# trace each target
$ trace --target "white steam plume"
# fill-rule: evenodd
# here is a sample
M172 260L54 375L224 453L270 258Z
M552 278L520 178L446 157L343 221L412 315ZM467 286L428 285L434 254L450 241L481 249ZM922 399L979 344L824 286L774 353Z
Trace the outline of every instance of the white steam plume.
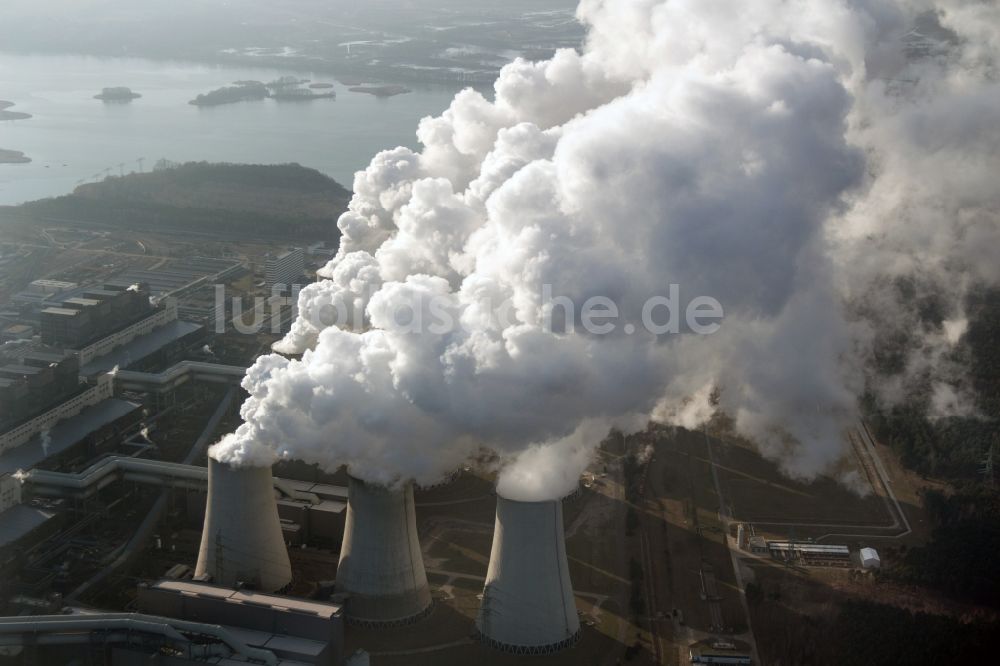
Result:
M969 280L996 280L999 139L996 7L953 0L746 0L583 0L578 15L590 31L583 53L564 50L545 63L513 62L499 75L494 102L469 89L459 94L444 115L420 123L421 153L399 148L382 153L356 178L350 210L338 221L343 237L339 254L300 296L300 318L276 349L302 359L266 355L247 373L244 424L212 449L213 457L236 464L268 464L278 458L297 458L387 484L410 478L429 485L485 446L510 463L499 484L504 492L523 498L557 497L581 470L609 427L640 423L654 415L692 427L712 414L712 390L741 431L798 476L828 470L843 452L843 429L854 422L873 338L871 319L851 316L844 304L864 297L889 322L906 321L906 307L878 285L920 269L959 303ZM721 302L727 317L715 335L654 335L641 327L643 304L679 284L682 307L695 296L709 296ZM578 309L594 295L612 299L620 313L615 331L601 336L581 329ZM575 330L550 326L544 288L576 304ZM954 333L916 330L924 348L946 343ZM933 34L916 47L910 31L922 21ZM941 390L941 409L954 410L955 395ZM446 318L457 326L427 326Z

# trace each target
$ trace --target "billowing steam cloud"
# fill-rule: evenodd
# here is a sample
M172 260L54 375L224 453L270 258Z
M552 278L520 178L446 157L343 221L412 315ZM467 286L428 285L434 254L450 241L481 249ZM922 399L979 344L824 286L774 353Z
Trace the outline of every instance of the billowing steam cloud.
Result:
M485 447L505 461L500 492L521 500L556 497L571 490L594 447L612 427L634 432L653 416L695 426L719 407L791 473L812 474L829 467L841 454L842 429L854 421L873 342L873 316L856 316L859 298L888 323L905 322L909 314L883 285L918 268L957 300L969 283L954 276L995 280L1000 161L997 73L1000 15L986 3L805 0L583 0L578 13L590 32L584 52L561 51L547 63L514 62L502 71L493 102L470 89L459 94L444 115L420 123L421 153L400 148L382 153L354 181L354 201L338 223L344 235L339 254L300 296L300 317L277 351L302 354L301 360L265 355L246 375L245 424L213 448L213 456L233 463L269 463L279 457L299 458L387 484L410 478L430 484ZM641 324L651 297L669 297L677 284L678 313L700 295L718 299L726 318L714 335L652 332ZM612 331L597 333L582 326L581 309L591 297L606 297L619 309ZM961 312L949 316L951 334L922 330L911 362L916 368L961 329Z

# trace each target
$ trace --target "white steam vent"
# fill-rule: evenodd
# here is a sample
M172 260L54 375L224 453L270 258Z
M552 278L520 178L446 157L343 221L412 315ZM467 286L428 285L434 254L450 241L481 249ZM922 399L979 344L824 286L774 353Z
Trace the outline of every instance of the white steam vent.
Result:
M482 640L489 645L506 652L524 655L549 654L574 644L579 635L580 627L569 571L565 546L562 503L558 501L525 502L508 499L498 495L495 528L491 556L481 606L475 624Z
M349 496L345 530L336 579L336 592L348 594L347 613L349 620L356 624L377 625L405 624L421 618L431 607L431 598L417 533L412 484L408 483L401 489L393 489L365 482L352 477L349 483Z
M195 576L209 574L214 583L229 587L242 583L250 584L261 590L272 592L285 588L292 580L290 561L282 533L274 495L273 481L270 467L250 466L235 466L217 461L209 457L208 495L203 532Z

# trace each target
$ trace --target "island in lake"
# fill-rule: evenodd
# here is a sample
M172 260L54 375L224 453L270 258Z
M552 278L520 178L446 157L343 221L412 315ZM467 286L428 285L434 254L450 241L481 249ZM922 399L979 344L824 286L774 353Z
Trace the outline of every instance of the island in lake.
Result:
M9 120L20 120L32 118L31 114L19 112L8 111L7 109L15 104L14 102L0 100L0 121Z
M410 89L400 85L383 85L379 86L367 85L358 85L348 89L353 92L371 94L377 97L389 97L403 94L412 93Z
M272 98L278 101L306 101L318 99L336 99L336 93L331 90L327 92L315 92L311 89L300 87L309 81L286 76L267 83L263 83L259 81L247 80L235 81L233 86L224 87L199 96L188 103L197 106L213 106L238 102L259 100L268 98ZM332 84L314 84L316 88L332 88Z
M299 79L293 76L283 76L266 84L269 89L276 90L287 88L293 88L309 82L307 79Z
M278 101L306 101L318 99L336 99L336 93L332 91L324 93L317 93L307 89L294 87L296 88L284 88L273 91L271 96Z
M31 159L26 156L23 152L11 150L0 149L0 164L17 164L30 163Z
M214 106L226 104L264 99L270 96L268 88L262 83L254 81L242 81L237 85L219 88L208 93L199 95L188 103L197 106Z
M141 97L141 94L136 93L127 87L107 87L102 89L101 93L93 97L107 102L129 102L134 99Z

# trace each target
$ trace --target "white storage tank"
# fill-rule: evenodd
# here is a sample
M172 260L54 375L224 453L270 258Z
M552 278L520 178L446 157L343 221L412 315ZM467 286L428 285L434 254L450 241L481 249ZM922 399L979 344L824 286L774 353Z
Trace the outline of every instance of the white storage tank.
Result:
M880 569L880 558L876 550L869 547L865 547L860 550L860 558L863 569Z

